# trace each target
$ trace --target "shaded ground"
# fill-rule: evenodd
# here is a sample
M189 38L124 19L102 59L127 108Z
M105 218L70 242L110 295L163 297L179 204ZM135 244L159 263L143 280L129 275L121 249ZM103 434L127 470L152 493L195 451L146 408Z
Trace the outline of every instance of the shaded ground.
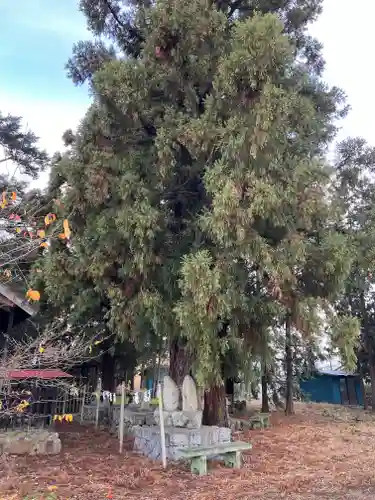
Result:
M273 424L272 429L242 433L239 438L253 442L253 450L244 456L245 466L239 471L228 470L219 464L211 464L209 475L202 478L193 477L185 465L172 465L164 472L160 466L128 450L121 457L118 452L118 442L104 432L68 427L62 432L63 448L61 455L53 457L8 457L0 462L0 500L20 500L26 497L31 500L37 492L44 493L44 498L49 500L60 499L103 500L111 497L115 500L170 500L262 500L286 498L292 500L365 500L375 498L375 475L374 471L375 443L375 421L371 415L358 410L352 410L320 405L299 405L295 416L287 418L278 413L272 415ZM52 488L54 496L48 497L47 491Z

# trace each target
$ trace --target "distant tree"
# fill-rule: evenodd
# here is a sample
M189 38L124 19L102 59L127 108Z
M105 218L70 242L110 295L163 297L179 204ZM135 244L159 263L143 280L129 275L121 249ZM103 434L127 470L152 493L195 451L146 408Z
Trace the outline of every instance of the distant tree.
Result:
M358 367L363 376L371 382L372 398L375 402L375 246L375 148L368 145L363 138L351 138L341 143L337 149L337 160L336 201L339 208L345 215L340 224L338 229L350 237L355 249L355 256L349 277L346 283L345 292L338 304L338 311L342 314L349 313L360 322L361 335L357 350ZM375 404L373 408L375 412Z
M38 248L35 225L37 220L43 220L48 208L42 194L36 191L27 191L27 184L30 178L36 178L40 172L44 170L48 163L48 155L38 147L38 139L33 132L24 129L21 117L6 115L0 113L0 215L1 224L0 247L0 282L10 282L15 279L24 279L23 273L27 272ZM34 239L30 238L30 232L34 233Z
M2 157L0 157L0 165L7 163L9 164L9 170L12 180L16 177L17 173L25 174L35 178L47 165L48 158L47 153L38 147L38 139L34 133L30 131L24 131L21 117L10 115L5 115L0 112L0 152L2 149Z

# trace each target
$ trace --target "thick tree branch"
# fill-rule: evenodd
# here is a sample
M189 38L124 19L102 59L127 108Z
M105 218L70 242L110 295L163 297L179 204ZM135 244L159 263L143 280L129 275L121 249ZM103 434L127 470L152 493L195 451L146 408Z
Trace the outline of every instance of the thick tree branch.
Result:
M111 14L115 20L121 27L125 29L125 25L124 24L119 18L116 12L112 6L109 0L103 0L104 3Z

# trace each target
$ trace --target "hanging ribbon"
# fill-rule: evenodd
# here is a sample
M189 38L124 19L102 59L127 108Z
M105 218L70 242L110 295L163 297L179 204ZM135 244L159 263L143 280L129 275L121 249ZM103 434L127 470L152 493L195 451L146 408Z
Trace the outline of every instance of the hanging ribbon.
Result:
M70 226L69 228L69 223L67 219L66 218L63 222L64 234L66 239L70 239L71 233Z

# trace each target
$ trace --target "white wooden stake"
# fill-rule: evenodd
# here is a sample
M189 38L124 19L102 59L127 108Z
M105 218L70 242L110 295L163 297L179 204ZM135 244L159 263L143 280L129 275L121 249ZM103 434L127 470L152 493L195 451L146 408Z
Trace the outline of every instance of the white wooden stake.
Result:
M121 402L120 411L119 432L119 449L120 455L123 451L124 429L124 417L125 397L125 382L123 381L121 385Z
M85 404L86 390L86 385L84 385L83 392L81 407L80 422L81 426L83 423L84 408Z
M158 392L157 390L159 406L160 430L161 448L162 460L163 468L167 467L166 451L165 438L164 422L163 409L163 403L162 388L160 382L158 384Z
M97 395L96 393L97 399L96 415L95 424L95 428L98 429L99 419L100 399L102 383L101 382L101 378L98 379L97 390Z

